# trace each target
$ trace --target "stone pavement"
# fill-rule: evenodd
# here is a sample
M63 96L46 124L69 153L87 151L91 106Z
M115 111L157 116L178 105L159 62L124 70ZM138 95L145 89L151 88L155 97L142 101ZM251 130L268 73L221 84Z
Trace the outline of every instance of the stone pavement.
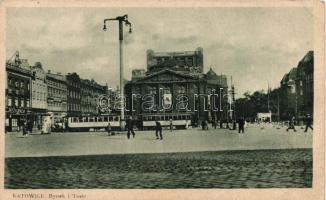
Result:
M51 156L91 155L119 154L148 153L188 152L201 151L243 150L266 149L283 149L306 148L312 148L312 130L304 134L303 129L297 126L297 132L290 131L286 133L286 127L279 127L279 129L270 125L252 125L245 129L245 134L239 134L235 131L223 129L214 129L210 128L207 132L199 129L175 130L171 132L168 130L163 130L163 140L156 140L155 131L136 131L136 137L127 140L125 133L112 136L107 136L106 132L61 133L54 133L47 135L30 134L28 137L22 137L21 133L7 133L5 137L5 157L28 157Z

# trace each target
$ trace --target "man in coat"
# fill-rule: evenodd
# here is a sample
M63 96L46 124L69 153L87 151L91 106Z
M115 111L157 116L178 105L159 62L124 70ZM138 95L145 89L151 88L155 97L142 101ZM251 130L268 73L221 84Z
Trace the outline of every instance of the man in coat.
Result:
M135 135L135 133L133 129L133 122L131 116L127 119L126 123L127 131L127 138L130 139L130 133L132 133L134 139Z
M312 119L310 115L308 113L305 121L306 123L306 127L304 132L307 132L308 128L312 128L310 129L313 130L312 123Z
M158 139L163 140L162 133L162 128L161 124L157 119L155 123L156 123L155 131L156 133L156 139Z

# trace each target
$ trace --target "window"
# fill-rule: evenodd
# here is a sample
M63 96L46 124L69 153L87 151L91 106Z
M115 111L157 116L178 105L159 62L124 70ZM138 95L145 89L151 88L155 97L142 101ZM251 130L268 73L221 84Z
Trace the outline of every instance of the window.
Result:
M21 99L20 104L21 107L25 107L24 103L24 99Z
M15 98L15 105L13 106L18 106L18 102L19 103L17 98L16 100Z
M28 100L26 100L26 107L30 107L30 101Z
M303 84L302 80L300 80L300 86L304 85Z
M8 106L12 106L12 98L10 97L8 97Z

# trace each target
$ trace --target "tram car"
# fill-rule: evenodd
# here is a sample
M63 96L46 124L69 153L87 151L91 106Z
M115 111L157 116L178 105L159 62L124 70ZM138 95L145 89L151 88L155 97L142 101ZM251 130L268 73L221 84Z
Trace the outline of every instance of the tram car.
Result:
M116 130L120 128L120 116L108 115L100 115L98 116L87 116L73 117L69 117L68 120L68 127L69 131L94 131L102 129L106 130L108 123L110 123L112 130Z
M158 120L161 124L162 127L170 127L170 122L172 119L172 124L175 129L185 129L192 125L192 115L190 114L149 114L147 115L143 115L141 116L143 124L142 123L144 131L145 130L154 129L156 125L156 120Z

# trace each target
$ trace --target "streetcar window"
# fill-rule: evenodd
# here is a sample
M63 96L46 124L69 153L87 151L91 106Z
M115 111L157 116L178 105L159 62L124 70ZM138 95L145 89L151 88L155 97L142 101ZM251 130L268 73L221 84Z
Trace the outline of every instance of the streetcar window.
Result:
M178 116L178 119L181 120L182 120L182 116Z
M104 121L103 120L103 118L101 117L97 117L97 121L100 122Z
M94 117L94 121L97 122L98 120L98 118L96 117Z
M88 122L88 117L84 117L83 120L83 122Z
M94 122L94 117L90 117L89 120L89 122Z
M108 117L106 115L104 118L105 123L106 122L108 122Z
M118 117L116 115L114 118L114 121L119 121Z
M147 117L143 117L143 121L148 121Z
M113 121L113 117L111 115L109 118L109 121Z
M74 117L72 119L73 122L78 122L78 118Z
M182 120L185 120L186 118L186 116L181 116Z
M79 122L83 122L83 121L82 117L79 117Z
M177 116L173 116L173 120L177 120Z

